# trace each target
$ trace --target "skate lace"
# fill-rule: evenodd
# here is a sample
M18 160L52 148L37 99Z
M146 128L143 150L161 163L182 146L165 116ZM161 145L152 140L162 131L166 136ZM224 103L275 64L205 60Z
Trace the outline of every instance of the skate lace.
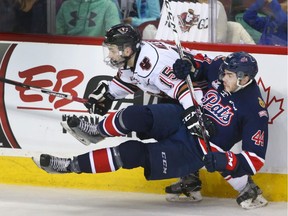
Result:
M99 133L97 129L97 125L95 124L91 124L91 123L84 120L81 120L79 126L78 126L82 132L84 132L92 136L100 135L99 134Z
M71 159L59 158L55 157L51 157L50 164L51 167L55 170L59 172L64 172L68 171L67 169L71 161L69 160Z

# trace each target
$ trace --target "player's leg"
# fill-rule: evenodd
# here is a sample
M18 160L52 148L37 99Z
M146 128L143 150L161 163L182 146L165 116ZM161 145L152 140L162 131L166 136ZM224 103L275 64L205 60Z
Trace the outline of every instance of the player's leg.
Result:
M131 129L131 130L136 132L138 137L141 139L146 139L153 138L156 140L162 140L167 138L178 131L181 126L183 125L181 116L184 110L181 105L175 104L151 104L153 105L139 106L133 106L127 107L127 111L123 112L123 121L127 128ZM143 126L139 125L140 119L136 117L140 114L137 113L144 113L145 118L149 118L152 119L152 124L147 124L143 131ZM134 116L137 121L131 121L129 117L133 112L132 116Z
M97 173L112 172L117 170L122 167L127 169L134 168L141 166L144 166L145 162L146 153L145 146L142 142L136 141L131 140L123 143L116 147L106 148L92 151L79 155L75 156L72 158L62 158L54 156L47 154L41 154L39 158L32 158L38 167L44 170L49 173L93 173Z
M168 136L179 128L180 120L183 109L180 105L164 104L162 105L148 105L146 106L134 105L110 114L103 120L98 123L100 124L92 124L75 116L68 118L67 122L61 122L62 126L71 134L81 142L86 145L92 143L96 143L102 140L106 137L119 136L124 136L131 131L135 131L140 138L149 138L162 139ZM173 122L177 122L177 124L170 124ZM166 130L162 130L164 126Z
M121 167L128 169L139 167L140 166L145 168L145 176L148 180L157 179L164 179L187 175L203 166L202 158L201 154L197 153L197 149L193 143L193 140L187 131L185 126L183 124L177 131L172 133L168 138L155 143L145 143L135 140L124 142L117 147L107 148L96 150L71 158L60 158L49 155L42 154L39 159L34 159L34 160L38 166L48 172L63 173L68 173L72 172L79 173L98 173L115 171ZM165 135L165 131L171 132L171 130L174 126L167 125L167 127L162 127L162 134ZM180 118L175 118L175 122L172 122L170 117L170 125L182 125L178 122Z

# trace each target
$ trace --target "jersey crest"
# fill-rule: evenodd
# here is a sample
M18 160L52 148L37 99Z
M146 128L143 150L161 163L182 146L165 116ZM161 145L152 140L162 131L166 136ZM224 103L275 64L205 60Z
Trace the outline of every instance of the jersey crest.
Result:
M266 106L265 103L262 99L263 98L258 97L259 105L263 108L267 107Z
M207 92L202 100L203 100L203 108L207 111L206 114L211 117L216 121L223 126L227 126L230 125L232 118L234 115L233 109L231 106L222 104L222 100L221 97L217 91L212 89Z

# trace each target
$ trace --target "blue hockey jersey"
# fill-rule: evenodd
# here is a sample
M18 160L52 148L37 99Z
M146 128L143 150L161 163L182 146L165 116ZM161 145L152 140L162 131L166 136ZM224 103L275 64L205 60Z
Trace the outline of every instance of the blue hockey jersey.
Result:
M212 119L215 124L217 130L216 135L210 138L210 142L212 151L229 151L234 145L240 141L242 141L242 151L236 155L239 162L238 168L232 172L228 171L221 173L225 176L231 175L233 177L241 176L245 174L255 174L264 164L268 141L268 112L266 108L265 103L262 98L260 90L255 80L250 84L244 88L234 93L230 93L224 90L223 84L218 78L219 68L225 57L219 56L212 60L207 57L199 58L195 58L199 67L198 75L198 79L204 79L208 81L208 88L205 92L204 96L202 100L203 104L203 112ZM203 145L203 150L205 154L205 146Z

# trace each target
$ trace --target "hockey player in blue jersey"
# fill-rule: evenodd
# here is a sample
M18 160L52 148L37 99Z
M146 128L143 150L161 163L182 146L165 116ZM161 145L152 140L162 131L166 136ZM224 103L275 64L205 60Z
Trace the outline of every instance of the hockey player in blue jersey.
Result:
M236 202L244 208L254 208L266 205L267 201L262 197L260 188L254 184L250 176L258 172L264 164L268 141L268 113L263 100L258 86L254 78L258 71L256 59L247 53L243 52L231 53L228 57L219 56L212 60L204 57L202 61L187 58L184 60L178 59L174 65L174 72L177 78L184 79L188 75L191 65L194 72L190 74L193 81L198 81L203 79L208 81L208 88L202 100L202 106L204 114L213 121L216 128L216 135L210 137L210 144L213 152L208 152L206 146L202 145L201 147L205 155L204 160L206 169L210 172L219 171L226 180L232 185L234 189L240 192ZM179 182L165 188L167 193L179 193L185 186L189 185L189 175L181 178ZM235 154L229 150L239 141L242 141L242 150L239 154ZM187 126L192 125L193 121L191 123L186 122ZM189 109L186 112L190 114ZM246 198L250 196L251 200ZM189 108L193 111L193 107Z

